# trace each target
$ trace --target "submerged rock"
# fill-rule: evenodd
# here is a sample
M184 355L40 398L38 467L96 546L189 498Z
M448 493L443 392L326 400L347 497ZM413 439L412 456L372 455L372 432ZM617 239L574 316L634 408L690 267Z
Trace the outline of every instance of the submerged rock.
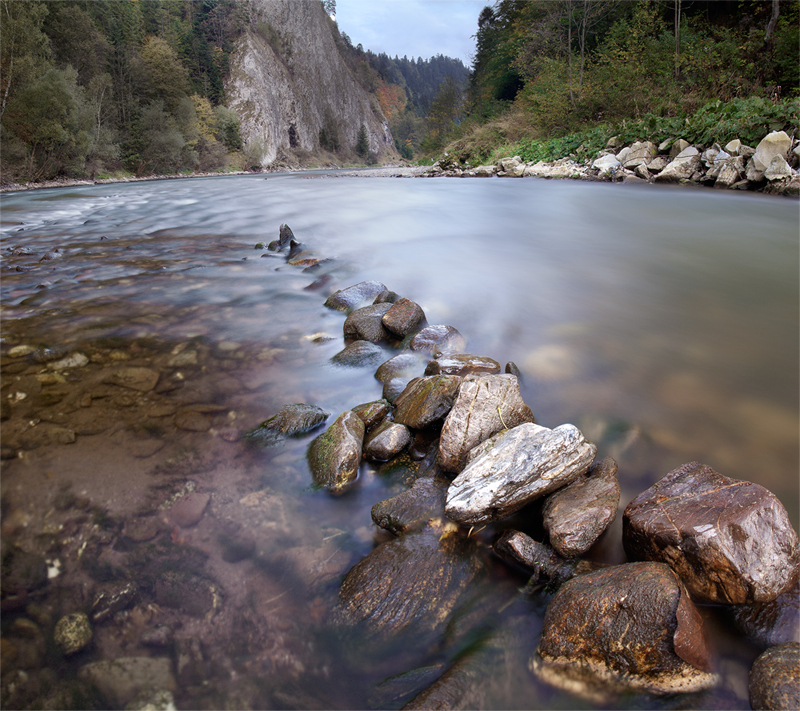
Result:
M308 451L308 461L314 480L317 484L326 488L333 494L342 494L357 477L360 464L365 427L363 422L353 411L345 411L335 420L326 431L312 442Z
M490 374L499 374L501 369L499 363L491 358L469 354L443 354L427 363L424 375L465 375L481 373Z
M438 526L428 526L424 530L382 543L348 572L339 591L341 621L351 624L363 624L371 631L394 635L404 632L422 633L442 630L476 579L485 570L476 545L472 540L462 538Z
M575 426L566 423L552 430L532 423L524 423L498 436L493 446L472 461L452 482L447 498L446 515L458 523L472 525L507 517L530 502L570 483L587 471L597 453L595 445L587 441Z
M462 351L467 342L457 329L448 325L431 325L420 330L409 342L409 348L413 351L424 352L434 355L439 352L446 353L454 353Z
M717 682L717 677L710 672L712 665L711 655L701 617L681 582L668 566L656 563L632 563L594 571L568 581L556 593L546 610L541 643L531 662L531 668L541 679L562 688L587 692L594 686L610 686L621 690L640 689L655 693L691 692L709 688Z
M608 457L593 464L584 476L549 496L542 509L544 527L548 532L551 544L560 555L567 557L577 556L589 549L616 517L620 495L620 489L616 474L618 465L612 458Z
M147 392L155 388L159 379L159 372L145 367L122 367L114 370L107 375L103 380L104 383L116 385L141 392Z
M771 648L762 653L754 662L749 675L749 697L752 710L793 711L800 708L800 643L786 643Z
M378 295L387 290L385 285L377 281L364 281L357 284L335 292L323 303L327 307L343 311L349 311L357 308L360 306L371 303Z
M280 412L244 434L243 438L252 443L263 447L270 446L280 441L285 437L304 434L312 430L321 424L329 417L329 413L316 406L303 403L298 403L283 406Z
M356 340L349 344L341 351L336 354L331 358L331 362L337 365L347 367L371 367L384 358L385 356L383 349L379 346L366 340Z
M501 430L515 427L520 424L534 422L533 413L522 399L516 377L508 374L472 374L463 377L456 398L443 424L439 450L441 467L446 471L459 472L464 468L469 451Z
M98 661L83 666L78 673L79 678L92 684L103 696L111 708L123 708L145 692L173 692L177 686L172 674L170 660L166 657L120 657L115 659Z
M731 479L698 462L691 462L671 472L627 505L623 520L623 542L629 558L663 561L672 567L697 599L711 603L738 604L773 600L792 586L800 575L800 549L797 535L784 507L772 493L757 484Z
M397 535L423 528L429 520L443 517L446 493L449 483L445 478L438 476L425 476L416 480L408 490L374 505L371 511L372 520L376 525Z
M395 422L406 425L415 429L423 429L437 424L448 414L457 395L461 379L457 376L427 376L412 379L400 395L393 401L396 408L394 418Z
M81 612L63 616L57 623L54 632L54 640L57 647L66 655L74 654L87 646L92 639L93 635L92 627L86 614Z
M46 585L48 578L47 565L43 557L36 554L27 552L15 545L6 545L4 540L2 555L2 576L0 576L0 585L3 596L22 594L36 590Z

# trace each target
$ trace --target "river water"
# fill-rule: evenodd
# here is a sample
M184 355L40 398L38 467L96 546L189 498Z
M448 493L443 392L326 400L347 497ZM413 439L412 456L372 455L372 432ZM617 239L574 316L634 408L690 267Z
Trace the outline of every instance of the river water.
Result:
M2 253L3 539L47 558L52 567L49 583L3 619L6 708L46 701L100 707L78 678L79 668L99 659L136 656L168 657L178 708L397 708L465 651L447 640L373 657L344 650L331 617L341 576L387 536L371 523L370 506L403 488L373 464L363 464L357 487L339 499L313 488L304 455L312 435L266 450L252 450L238 436L295 401L318 405L333 415L381 396L372 369L334 367L329 359L343 348L343 314L322 306L330 291L372 278L423 306L429 323L452 324L467 338L467 351L519 365L524 399L545 427L572 422L620 465L621 507L676 466L697 459L727 476L760 483L781 498L794 522L798 517L798 206L793 200L707 190L560 181L363 178L350 174L307 174L236 176L42 190L2 195ZM480 704L488 708L585 708L589 702L538 683L526 668L536 644L545 602L531 596L502 609L525 607L527 636L492 669ZM69 658L34 638L50 639L59 615L89 610L98 591L140 578L139 598L95 627L93 643ZM717 708L747 708L746 673L759 650L738 638L724 613L706 607L723 681L713 702ZM314 255L332 260L309 272L255 246L276 239L284 222ZM172 503L191 491L210 496L198 525L182 527L169 517ZM599 563L623 562L619 518L589 555ZM157 372L158 384L148 389L122 388L107 375L120 367ZM600 707L681 708L684 701L636 697L599 701ZM189 576L189 588L171 588L146 573L172 567ZM493 562L498 591L524 585L525 579ZM85 356L68 368L57 360L75 353ZM26 673L9 692L7 674ZM384 681L414 669L422 670L395 683ZM23 617L37 633L19 634ZM166 629L163 645L150 637ZM494 530L481 533L487 546Z

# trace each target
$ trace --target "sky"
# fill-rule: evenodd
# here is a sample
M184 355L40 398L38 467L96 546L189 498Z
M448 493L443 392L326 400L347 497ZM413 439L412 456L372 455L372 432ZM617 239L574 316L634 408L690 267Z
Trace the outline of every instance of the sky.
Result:
M336 0L336 20L340 31L348 34L354 46L359 44L377 54L383 52L392 57L397 56L419 57L427 59L438 54L460 59L467 67L471 66L475 43L473 36L477 30L477 19L484 6L493 4L493 0Z

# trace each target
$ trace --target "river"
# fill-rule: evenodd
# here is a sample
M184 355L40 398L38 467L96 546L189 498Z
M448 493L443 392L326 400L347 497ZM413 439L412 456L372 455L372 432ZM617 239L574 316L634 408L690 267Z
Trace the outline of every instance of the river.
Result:
M621 507L673 468L697 459L729 477L757 482L778 495L795 523L799 514L798 209L796 200L711 190L540 180L367 178L331 172L222 177L52 189L2 195L2 255L3 539L58 562L51 580L32 597L39 611L23 608L3 617L3 632L17 652L6 669L14 669L31 645L14 637L14 619L28 617L47 639L59 614L88 610L98 590L141 577L138 599L95 628L91 646L66 658L47 644L27 663L26 681L4 696L8 709L82 687L76 671L90 661L125 656L167 656L176 682L177 708L396 708L412 693L387 690L385 679L418 668L435 678L464 648L446 641L372 659L345 652L330 617L341 575L387 536L371 523L370 506L398 491L399 483L365 462L356 489L337 499L313 488L304 456L311 435L265 451L248 448L238 436L293 402L314 403L333 415L380 397L381 385L368 369L334 368L329 359L343 348L343 314L322 306L330 291L372 278L421 305L430 323L453 325L467 338L467 351L518 364L523 397L541 425L574 424L620 465ZM542 685L525 669L541 628L542 600L525 600L531 635L514 662L496 667L482 703L488 708L586 708L585 701ZM722 614L704 609L720 661L725 708L747 708L746 672L759 651L737 637ZM309 273L256 245L274 240L284 222L313 255L331 259ZM210 502L196 526L182 528L167 518L170 504L188 491L210 494ZM148 390L121 388L106 376L117 367L158 372L158 384ZM589 555L600 563L624 562L618 519ZM147 578L160 558L190 576L195 594ZM634 697L613 701L620 708L679 708L681 701ZM498 589L526 582L495 562ZM72 367L47 366L75 352L86 356ZM160 647L147 636L163 627L168 640ZM100 703L80 694L78 706Z

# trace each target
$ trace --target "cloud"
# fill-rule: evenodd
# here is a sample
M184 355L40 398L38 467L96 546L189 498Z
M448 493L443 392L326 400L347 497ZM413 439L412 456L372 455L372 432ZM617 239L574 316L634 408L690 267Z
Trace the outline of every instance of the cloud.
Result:
M360 44L376 53L384 52L390 56L401 56L429 58L438 54L458 58L469 66L475 46L473 36L477 30L477 18L482 8L487 4L491 4L491 0L337 0L337 21L340 31L347 33L355 45Z

